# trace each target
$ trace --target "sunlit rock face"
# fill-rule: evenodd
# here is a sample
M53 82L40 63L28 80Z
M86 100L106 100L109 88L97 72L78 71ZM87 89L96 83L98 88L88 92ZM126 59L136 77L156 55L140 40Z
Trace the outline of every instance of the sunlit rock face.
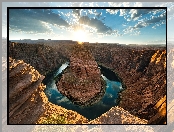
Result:
M147 124L148 121L144 119L141 119L133 115L132 115L127 111L120 107L116 106L114 108L113 106L110 110L103 114L99 117L89 122L89 124Z
M121 92L120 95L121 100L119 106L130 112L133 115L149 120L155 116L159 111L154 107L160 99L161 100L166 94L166 82L168 83L168 90L170 93L174 93L173 90L174 83L172 81L174 77L173 72L173 51L174 53L173 46L167 46L168 50L167 58L169 58L166 65L166 47L162 46L132 46L126 45L104 44L83 44L86 49L90 50L95 59L97 63L107 67L117 73L122 80L123 84L126 88L125 91ZM72 56L72 48L74 44L57 44L41 45L37 45L17 44L13 46L10 42L9 49L9 55L16 59L21 59L35 67L41 74L46 75L47 71L51 71L58 67L63 63L67 62L71 58L72 63L74 58L78 61L80 60L75 53ZM80 71L78 75L73 72L71 68L67 68L67 72L72 73L80 77L85 78L87 74L85 72L84 68ZM173 99L173 94L170 94L166 97L170 100ZM168 81L166 81L166 67L169 72L167 77ZM75 68L73 69L79 71L76 65L69 65ZM86 74L83 75L79 74L82 72ZM81 66L85 63L83 62Z
M72 53L70 59L70 65L65 71L57 85L58 90L64 95L68 97L70 99L76 104L84 105L88 105L94 103L96 99L97 96L98 98L99 93L104 93L103 90L104 86L104 82L101 77L101 73L97 63L91 53L86 49L85 49L83 45L75 45L72 50Z
M41 83L44 78L44 76L40 75L38 71L36 70L30 65L21 60L15 60L11 58L9 58L9 106L9 123L12 124L34 124L35 122L44 111L43 107L41 106L44 104L40 94L43 90L46 87Z
M48 101L48 99L45 94L44 90L46 86L42 84L42 80L44 79L44 76L42 75L29 64L26 63L22 60L18 60L12 59L10 56L9 61L9 104L9 108L8 112L9 116L9 124L56 124L63 123L53 118L55 116L59 117L61 116L64 120L65 123L76 124L81 124L88 121L87 119L76 112L75 112L71 110L70 111L60 106L55 105ZM54 119L50 123L50 118Z

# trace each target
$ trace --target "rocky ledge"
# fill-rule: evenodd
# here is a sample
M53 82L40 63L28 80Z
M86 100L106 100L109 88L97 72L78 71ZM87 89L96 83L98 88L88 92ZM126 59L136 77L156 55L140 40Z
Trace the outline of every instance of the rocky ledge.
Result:
M72 53L70 57L70 65L64 72L60 80L58 81L57 86L58 90L64 95L68 97L73 103L83 105L90 105L96 102L100 99L104 93L105 85L104 81L101 77L101 73L97 63L91 53L86 49L85 49L83 45L80 45L76 44L73 48L71 53Z
M36 70L30 65L26 63L22 60L17 60L10 58L9 59L9 124L146 124L147 120L137 118L126 111L122 108L118 107L114 107L112 108L107 112L98 118L93 120L89 122L89 120L85 118L85 117L74 111L65 109L60 106L55 105L48 101L48 99L43 91L45 89L45 85L41 84L44 77Z
M30 65L25 63L21 60L15 60L11 58L9 58L9 106L9 123L12 124L31 124L35 122L37 120L44 110L42 106L43 104L42 98L39 95L40 92L43 91L43 90L45 86L42 84L41 83L44 78L44 76L40 75L37 70L36 70L31 66Z
M99 117L89 122L89 124L147 124L148 122L147 120L143 119L141 119L135 116L130 114L129 112L118 106L114 106L116 107L112 107L110 110L103 114Z
M116 73L121 79L122 85L127 88L120 94L120 100L119 106L121 107L133 115L143 119L149 120L158 114L158 110L155 106L166 94L166 67L172 72L172 62L170 62L166 66L166 48L165 46L156 45L151 46L127 45L105 44L85 44L85 48L90 50L94 57L97 63L102 65L110 69ZM13 43L9 43L9 56L19 60L23 60L28 63L35 67L41 74L45 75L50 71L52 71L56 68L60 67L61 64L69 60L71 54L71 50L74 44L69 43L65 45L60 44L50 45L28 44L24 44L16 43L13 46ZM172 53L169 49L172 48L168 46L168 50L170 53L168 56L168 61L172 60ZM173 82L170 81L168 84L170 88L173 86ZM173 76L168 76L172 81ZM154 123L154 119L150 121ZM169 96L170 99L174 96ZM163 122L159 124L164 124Z
M76 112L68 110L59 106L57 106L49 102L43 90L45 89L45 85L42 84L42 80L44 79L44 76L42 75L30 65L26 63L25 64L23 60L17 60L10 58L9 59L9 103L9 111L8 115L9 120L9 124L69 124L67 123L74 124L80 124L85 123L88 121L87 119Z

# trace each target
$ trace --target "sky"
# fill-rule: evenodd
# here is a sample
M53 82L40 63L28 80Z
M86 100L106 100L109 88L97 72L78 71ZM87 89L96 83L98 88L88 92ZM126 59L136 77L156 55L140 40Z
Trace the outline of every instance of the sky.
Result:
M153 9L155 8L147 9L143 8L143 9L106 9L101 9L10 9L9 14L9 40L30 39L36 40L39 39L66 40L69 40L85 42L114 43L127 44L166 44L166 9ZM45 2L44 6L49 7L104 7L139 7L148 6L147 3L133 2L118 2L114 3L108 2L68 2L70 3L64 2ZM169 7L167 10L167 22L168 26L172 24L172 20L174 20L174 9L173 2L166 3L162 2L152 2L151 4L155 7ZM169 35L167 36L169 41L173 41L173 32L170 27L168 29ZM18 5L30 7L32 5L26 2L24 3L19 3L18 1ZM2 35L6 36L4 31Z

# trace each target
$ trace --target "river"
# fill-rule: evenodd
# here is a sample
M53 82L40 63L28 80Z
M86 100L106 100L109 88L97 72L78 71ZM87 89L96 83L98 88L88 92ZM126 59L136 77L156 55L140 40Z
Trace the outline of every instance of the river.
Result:
M62 66L54 71L52 74L47 75L43 81L43 82L46 86L46 88L44 91L48 98L48 100L54 104L61 106L69 110L72 110L77 112L85 117L90 120L94 119L98 117L109 110L112 107L118 105L118 93L122 90L123 90L121 82L119 82L119 80L112 70L110 70L105 67L101 66L98 67L100 68L102 75L101 73L102 78L106 81L106 91L101 100L95 104L94 104L91 106L79 106L74 104L65 96L60 93L57 89L54 78L64 70L69 64L68 62L63 64L62 65Z

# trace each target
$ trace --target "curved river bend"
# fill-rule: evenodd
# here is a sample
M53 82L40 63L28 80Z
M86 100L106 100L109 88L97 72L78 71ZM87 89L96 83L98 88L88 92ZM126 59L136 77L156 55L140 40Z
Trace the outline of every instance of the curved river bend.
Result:
M64 70L68 65L68 63L64 63L66 64L62 64L62 66L56 70L51 74L47 75L43 81L43 82L46 86L46 88L44 91L48 98L48 100L54 104L61 106L69 110L72 110L77 112L90 120L94 119L98 117L109 110L112 107L118 105L118 94L122 89L123 91L122 85L118 80L118 79L115 74L110 70L102 66L99 67L101 71L102 75L101 74L102 78L106 81L106 91L101 100L91 106L79 106L74 104L65 96L60 93L57 89L54 78ZM113 76L114 74L115 76ZM109 76L110 75L112 76Z

